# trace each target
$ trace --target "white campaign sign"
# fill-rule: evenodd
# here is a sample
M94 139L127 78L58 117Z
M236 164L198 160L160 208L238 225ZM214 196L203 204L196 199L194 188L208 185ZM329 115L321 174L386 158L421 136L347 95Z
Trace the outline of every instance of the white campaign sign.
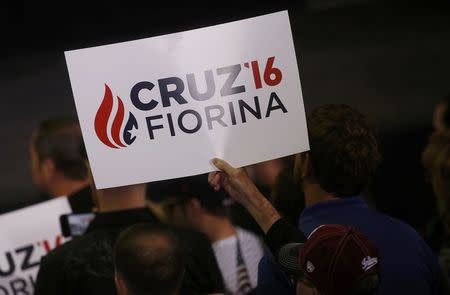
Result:
M77 110L94 178L97 188L104 188L200 174L215 170L210 161L214 157L221 157L234 166L244 166L309 150L304 108L293 40L287 11L276 13L210 27L139 40L65 52L66 60Z
M1 238L0 247L0 295L27 294L33 294L35 281L39 268L40 259L55 247L64 242L60 229L59 216L63 214L72 213L66 197L62 197L1 215L0 216L0 234Z

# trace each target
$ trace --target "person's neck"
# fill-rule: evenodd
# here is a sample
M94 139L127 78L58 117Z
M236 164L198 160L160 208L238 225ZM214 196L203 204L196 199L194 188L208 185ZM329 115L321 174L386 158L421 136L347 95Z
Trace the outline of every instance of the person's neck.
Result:
M322 189L319 184L315 183L311 183L307 181L304 181L303 186L304 193L305 199L305 207L309 207L323 202L335 199L337 199L334 195L327 192Z
M235 228L228 217L224 217L212 215L206 215L205 218L202 231L207 235L212 242L216 242L227 238L236 235L236 231Z
M63 176L61 176L54 180L48 189L49 195L53 198L55 198L63 196L67 196L67 197L81 190L89 185L89 181L88 179L84 180L75 180L69 179Z
M133 185L131 186L121 187L106 189L98 190L97 193L98 206L99 212L106 212L126 210L146 207L146 203L145 186L141 185Z

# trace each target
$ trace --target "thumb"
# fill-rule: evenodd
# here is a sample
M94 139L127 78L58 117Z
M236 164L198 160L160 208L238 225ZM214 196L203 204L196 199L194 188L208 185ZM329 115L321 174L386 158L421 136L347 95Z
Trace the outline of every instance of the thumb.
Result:
M225 161L221 159L217 158L214 158L212 161L213 164L219 169L223 171L228 175L232 175L236 169L230 165Z

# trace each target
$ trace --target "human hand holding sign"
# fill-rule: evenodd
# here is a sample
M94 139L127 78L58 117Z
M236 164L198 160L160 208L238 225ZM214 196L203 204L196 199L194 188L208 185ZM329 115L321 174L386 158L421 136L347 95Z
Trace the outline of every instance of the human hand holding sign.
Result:
M209 184L217 191L222 188L226 190L234 199L240 203L245 206L251 200L251 196L260 193L257 188L244 169L245 168L235 168L233 167L225 161L217 158L214 158L212 162L217 168L221 170L220 172L211 172L208 177Z
M264 232L266 233L275 222L281 218L280 214L277 211L272 205L261 193L243 168L235 168L222 159L215 158L211 162L221 171L215 172L211 172L208 177L209 184L216 190L225 189L231 197L245 207L256 221Z

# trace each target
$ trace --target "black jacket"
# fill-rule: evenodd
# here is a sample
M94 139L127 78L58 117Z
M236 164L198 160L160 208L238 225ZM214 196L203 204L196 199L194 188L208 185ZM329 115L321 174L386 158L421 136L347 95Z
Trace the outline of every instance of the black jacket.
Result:
M92 200L92 194L90 186L86 186L86 187L68 196L68 201L72 210L73 213L91 213L94 206L94 204Z
M35 287L35 295L94 294L117 294L114 282L114 270L112 258L113 246L117 237L122 230L134 224L147 222L154 223L158 221L148 208L141 208L98 214L94 219L84 235L76 238L55 249L42 259ZM223 281L210 243L206 236L191 230L176 228L187 252L187 259L186 272L182 288L184 294L202 294L223 292Z

